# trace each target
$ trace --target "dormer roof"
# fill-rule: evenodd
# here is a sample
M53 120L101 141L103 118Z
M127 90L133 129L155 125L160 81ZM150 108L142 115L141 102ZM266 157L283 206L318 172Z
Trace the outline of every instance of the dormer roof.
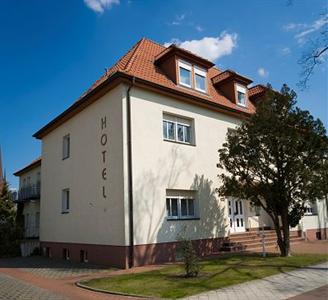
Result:
M254 86L249 89L249 98L254 101L265 95L266 91L267 91L267 87L263 85L259 84Z
M212 78L212 81L214 85L218 85L222 84L227 81L234 80L237 82L239 82L245 84L246 86L254 81L252 81L252 80L244 76L243 76L232 70L229 69L224 71Z
M175 44L171 44L170 46L165 49L155 57L155 62L156 64L160 64L167 59L174 55L175 55L181 58L205 68L208 69L216 65L212 62L193 53L189 51L179 47Z

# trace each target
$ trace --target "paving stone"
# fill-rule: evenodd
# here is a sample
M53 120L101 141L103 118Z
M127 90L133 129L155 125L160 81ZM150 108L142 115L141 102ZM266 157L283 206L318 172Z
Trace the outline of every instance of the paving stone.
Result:
M66 300L69 299L62 296L52 293L47 290L37 287L6 275L0 273L0 299L3 300L62 300Z
M324 263L318 265L304 268L285 273L275 275L261 279L259 279L244 283L235 285L217 290L215 292L216 298L214 295L213 291L200 294L201 298L199 299L205 299L206 295L211 300L221 300L225 299L232 300L244 300L248 299L253 300L280 300L289 298L301 294L328 284L328 263Z
M73 263L68 261L54 260L48 258L36 256L34 257L20 257L0 260L0 267L7 267L7 265L11 268L17 268L27 272L29 272L41 277L52 279L60 279L64 278L81 276L101 272L108 271L108 268L106 267L84 264Z

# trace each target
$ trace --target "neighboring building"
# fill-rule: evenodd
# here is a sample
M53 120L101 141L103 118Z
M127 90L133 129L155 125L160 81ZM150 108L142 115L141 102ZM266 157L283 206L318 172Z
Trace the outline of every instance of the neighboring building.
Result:
M40 241L45 254L52 257L106 264L122 267L174 260L176 256L177 235L185 229L186 235L194 240L200 254L204 255L218 252L225 238L231 234L257 230L261 227L272 228L272 224L267 214L245 201L232 198L218 198L215 190L218 186L218 150L224 142L227 131L239 125L241 120L254 112L257 102L265 92L265 88L260 85L248 88L251 80L231 70L221 71L211 62L174 45L167 48L143 38L95 83L78 101L40 130L33 136L42 140ZM327 216L325 211L320 226L313 229L326 228ZM26 177L27 173L20 171L21 180Z
M22 209L17 210L22 212L24 219L24 239L21 244L21 248L23 256L29 255L34 249L34 248L39 246L40 217L40 200L41 178L41 158L38 158L31 163L15 173L13 174L19 177L19 188L15 202L16 202L17 206L22 206Z

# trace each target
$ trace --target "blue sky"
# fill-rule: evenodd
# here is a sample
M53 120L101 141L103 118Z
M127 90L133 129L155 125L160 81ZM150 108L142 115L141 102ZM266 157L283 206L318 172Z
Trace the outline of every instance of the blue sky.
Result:
M0 85L1 89L0 100L0 140L7 177L12 187L17 187L17 179L11 174L37 157L41 151L40 141L32 138L32 134L69 106L109 67L136 42L144 36L163 44L174 41L213 60L222 69L230 68L253 79L255 83L270 83L276 88L280 88L283 83L287 83L298 92L300 107L308 110L328 127L328 111L327 64L321 64L316 70L306 91L300 91L295 84L299 81L300 66L296 63L309 45L309 41L315 37L326 24L321 13L327 13L326 0L294 0L290 6L287 0L214 1L168 0L164 1L118 0L56 0L51 1L37 0L32 1L2 0L0 4Z

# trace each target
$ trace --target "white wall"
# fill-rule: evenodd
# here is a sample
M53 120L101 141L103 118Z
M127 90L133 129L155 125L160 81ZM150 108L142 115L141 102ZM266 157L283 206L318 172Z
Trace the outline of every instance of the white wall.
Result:
M78 114L44 137L42 141L42 178L41 201L41 224L40 241L99 244L108 245L125 245L124 233L123 180L123 150L122 127L122 93L126 92L119 86L112 90ZM65 187L70 189L70 212L62 215L62 191ZM62 137L70 133L70 158L62 160ZM105 147L101 145L100 140L103 132L108 133L108 141ZM107 116L107 128L102 132L101 125L101 118ZM102 175L103 168L107 168L107 180L103 180ZM108 153L104 164L102 153L105 149ZM107 198L103 197L102 185L106 188Z
M40 224L41 223L37 224L37 215L39 212L39 219L40 217L40 201L38 200L33 200L25 202L24 203L24 207L23 211L24 219L24 227L25 237L39 237L39 234Z
M328 219L327 204L326 200L322 199L324 200L317 200L315 204L316 209L313 215L305 215L301 220L299 225L294 229L301 229L304 231L311 229L321 229L328 228Z
M143 244L173 241L184 226L188 226L187 233L192 239L208 238L224 236L226 226L228 225L227 210L224 199L218 199L215 189L219 186L218 177L219 170L216 165L218 161L218 151L225 139L227 129L235 127L239 122L239 120L229 116L169 98L165 96L136 88L132 88L132 119L133 127L132 132L133 154L134 220L135 244ZM166 189L197 190L198 194L200 220L176 221L166 221ZM163 140L162 126L163 112L174 114L193 119L195 126L195 146L176 143Z

